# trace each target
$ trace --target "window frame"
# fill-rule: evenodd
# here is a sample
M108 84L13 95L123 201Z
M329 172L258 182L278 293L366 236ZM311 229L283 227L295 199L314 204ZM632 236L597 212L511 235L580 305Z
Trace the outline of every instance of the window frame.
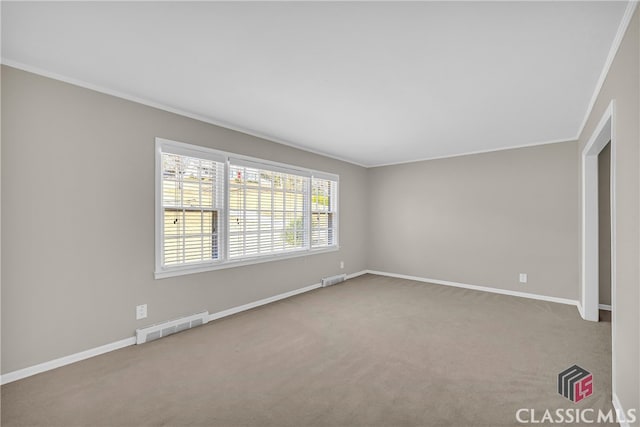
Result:
M155 143L155 264L154 277L158 279L196 273L256 264L317 254L336 251L340 250L339 239L339 175L233 153L218 150L157 137ZM308 244L303 248L276 254L257 255L253 257L244 257L240 259L229 259L229 237L228 222L230 206L229 187L229 176L231 159L256 164L273 171L283 171L308 177L307 197L308 211L302 214L308 216L306 230L308 238ZM218 211L219 218L218 241L218 248L221 253L218 259L171 266L162 266L162 259L164 235L164 209L162 195L163 176L162 153L169 153L222 162L224 166L223 197L223 205ZM311 223L313 212L311 206L313 178L329 179L336 182L335 208L335 233L333 245L313 248L311 242L312 238Z

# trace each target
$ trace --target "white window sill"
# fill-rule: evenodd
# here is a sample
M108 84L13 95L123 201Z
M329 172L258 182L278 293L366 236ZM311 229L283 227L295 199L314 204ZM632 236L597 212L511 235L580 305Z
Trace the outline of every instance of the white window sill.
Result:
M268 262L277 261L338 251L340 249L339 245L326 248L301 251L288 253L280 255L267 256L263 256L252 258L247 258L235 261L220 262L177 267L160 270L154 272L155 279L160 279L184 275L224 269L263 263Z

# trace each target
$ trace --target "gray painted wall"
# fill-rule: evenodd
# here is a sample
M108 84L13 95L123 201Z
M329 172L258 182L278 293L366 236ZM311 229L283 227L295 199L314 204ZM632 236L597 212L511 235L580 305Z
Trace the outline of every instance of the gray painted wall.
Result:
M599 304L611 305L611 241L610 182L610 151L610 144L607 144L598 157L598 203L599 235Z
M422 277L578 300L578 225L576 219L578 212L576 142L563 143L370 169L370 184L369 211L371 216L370 242L368 257L370 269ZM519 273L528 273L528 284L519 284Z
M205 310L216 312L319 282L322 277L342 272L351 273L366 269L366 169L88 90L7 67L2 68L2 247L2 374L132 336L136 328ZM340 251L280 261L154 281L154 140L156 136L340 174ZM135 321L135 305L148 303L149 318ZM338 268L341 260L345 261L345 270Z
M640 10L636 10L584 129L579 139L580 149L578 156L590 138L611 101L615 99L615 125L616 145L612 152L616 186L615 201L616 217L615 243L616 261L615 267L616 283L616 292L613 315L614 326L612 339L616 352L613 363L615 367L614 376L618 396L624 409L640 408L640 221L640 131L639 127L640 107ZM640 420L633 425L640 426Z

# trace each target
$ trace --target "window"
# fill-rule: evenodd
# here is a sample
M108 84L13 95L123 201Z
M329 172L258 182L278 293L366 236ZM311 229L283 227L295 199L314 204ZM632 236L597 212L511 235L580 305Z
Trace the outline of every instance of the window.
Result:
M223 177L224 163L212 160L171 153L163 152L161 156L162 172L162 213L163 219L162 266L169 266L220 260L220 245L218 231L220 227L219 221L220 217L219 212L223 205L224 193Z
M266 165L260 165L249 162L236 160L232 158L229 165L229 214L228 218L229 242L229 258L234 259L306 249L308 245L308 233L306 232L308 220L308 199L309 177L299 173L274 171Z
M311 221L311 247L320 247L333 246L336 234L336 223L335 219L336 215L337 199L337 181L319 178L312 178Z
M157 169L156 190L156 278L265 261L278 258L304 255L320 251L337 249L337 206L338 176L180 143L156 138L156 165Z

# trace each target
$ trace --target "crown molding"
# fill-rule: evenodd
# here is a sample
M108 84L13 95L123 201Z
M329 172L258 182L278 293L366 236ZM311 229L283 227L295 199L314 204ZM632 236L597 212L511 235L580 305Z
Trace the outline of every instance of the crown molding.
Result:
M493 153L502 151L534 147L553 144L577 141L577 138L572 137L572 138L559 139L533 143L503 147L491 149L474 151L465 152L448 155L439 156L422 158L414 160L394 162L382 164L370 165L366 167L371 168L408 164L426 161L437 160L460 157L472 155Z
M577 141L582 134L606 79L616 55L619 49L625 34L629 26L638 4L638 0L628 2L625 12L618 28L617 32L597 83L586 111L584 118L575 138Z
M169 106L161 103L97 85L78 79L46 70L16 61L2 56L0 63L7 66L38 75L60 81L97 92L112 96L143 105L199 121L273 142L310 153L366 168L368 166L349 159L324 152L308 148L296 143L278 138L271 135L254 130L208 116L199 114L186 110Z

